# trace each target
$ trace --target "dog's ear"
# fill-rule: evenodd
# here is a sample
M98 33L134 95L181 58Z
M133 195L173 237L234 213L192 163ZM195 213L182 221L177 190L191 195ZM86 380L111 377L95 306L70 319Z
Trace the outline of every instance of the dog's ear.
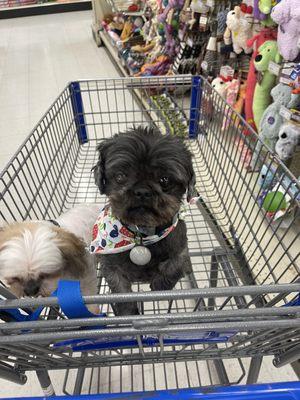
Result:
M99 154L98 162L97 163L92 169L93 173L94 171L94 176L95 182L98 187L100 191L100 194L105 194L105 186L106 182L105 171L105 163L106 155L107 151L111 144L111 139L109 139L102 142L97 146L97 150Z
M190 181L188 182L187 195L187 201L190 202L190 201L193 197L197 197L198 195L198 193L195 186L196 182L196 179L194 171L192 169L192 175Z
M84 241L79 238L70 232L63 230L65 229L60 228L52 227L57 233L57 239L58 247L60 251L63 258L63 266L64 272L78 279L84 276L86 268L86 254L85 245Z

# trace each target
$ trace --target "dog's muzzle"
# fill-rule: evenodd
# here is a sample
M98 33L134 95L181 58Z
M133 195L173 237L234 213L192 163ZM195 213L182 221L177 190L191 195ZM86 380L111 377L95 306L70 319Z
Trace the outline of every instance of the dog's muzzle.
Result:
M143 202L144 201L148 201L153 198L153 193L151 190L151 189L144 187L145 188L141 187L139 188L135 188L133 192L136 199Z
M37 295L40 289L40 282L33 279L31 279L27 281L24 288L24 293L28 296L33 296Z

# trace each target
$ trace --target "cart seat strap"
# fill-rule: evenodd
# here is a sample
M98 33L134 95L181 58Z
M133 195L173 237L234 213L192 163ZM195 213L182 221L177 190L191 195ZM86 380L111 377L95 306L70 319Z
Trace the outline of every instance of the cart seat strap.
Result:
M61 308L65 315L69 318L78 318L105 317L107 314L94 314L88 310L83 300L80 288L80 281L60 280L58 284L57 293L58 302Z
M68 319L77 318L105 317L107 315L104 313L98 314L94 314L89 311L84 302L81 294L80 285L80 281L59 280L58 287L51 295L51 297L57 297L59 306ZM41 313L44 308L45 307L41 306L31 313L26 314L18 309L6 309L2 310L6 320L21 322L28 321L35 321L39 319Z
M5 309L1 312L7 317L7 320L12 321L22 322L27 321L36 321L39 317L44 307L42 306L37 308L34 312L27 314L22 313L19 309Z

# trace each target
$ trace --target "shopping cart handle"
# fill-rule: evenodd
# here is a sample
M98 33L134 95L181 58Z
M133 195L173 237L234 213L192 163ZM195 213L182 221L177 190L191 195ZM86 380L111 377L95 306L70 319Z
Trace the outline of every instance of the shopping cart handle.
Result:
M169 323L167 319L153 320L152 318L151 320L133 321L132 322L133 327L136 329L144 328L148 327L152 327L153 329L153 326L158 327L165 327L169 325Z

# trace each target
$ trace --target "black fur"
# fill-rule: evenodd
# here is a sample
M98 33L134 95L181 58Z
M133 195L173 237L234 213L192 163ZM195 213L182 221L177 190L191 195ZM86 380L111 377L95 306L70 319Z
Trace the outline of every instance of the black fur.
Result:
M99 160L94 169L95 181L101 193L106 194L109 198L113 214L126 225L134 225L151 228L169 225L180 208L183 196L187 192L188 199L194 194L195 176L192 164L192 157L181 138L161 135L157 130L138 127L102 142L98 145ZM152 290L165 290L172 289L183 275L191 270L191 265L187 248L186 227L184 221L179 221L174 231L165 238L149 247L152 257L150 263L144 266L137 266L130 261L129 252L101 256L101 265L104 276L113 292L130 292L132 283L136 281L149 282ZM117 314L136 313L136 304L120 304L117 308Z

